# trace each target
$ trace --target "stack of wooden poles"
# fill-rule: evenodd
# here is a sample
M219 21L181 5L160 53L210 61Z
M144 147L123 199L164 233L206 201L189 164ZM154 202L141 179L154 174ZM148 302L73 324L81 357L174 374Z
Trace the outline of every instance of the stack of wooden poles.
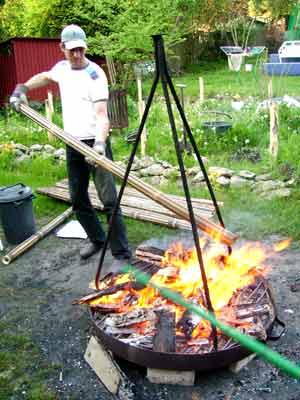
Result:
M191 230L191 226L190 222L183 219L178 218L173 212L150 199L138 191L132 188L125 188L125 189L121 202L121 206L123 215L137 220L145 221L170 227L188 230ZM63 201L70 202L70 198L67 180L62 180L51 187L41 188L37 189L37 192ZM206 218L212 218L215 210L212 201L204 199L192 198L192 202L195 215ZM90 183L89 194L92 204L98 210L102 211L104 207L97 195L96 189L93 183ZM170 200L184 206L186 201L183 196L167 195Z

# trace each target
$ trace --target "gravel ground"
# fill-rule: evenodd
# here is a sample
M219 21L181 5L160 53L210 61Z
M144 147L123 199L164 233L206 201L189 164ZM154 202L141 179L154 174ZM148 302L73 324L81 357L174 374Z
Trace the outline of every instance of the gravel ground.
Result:
M71 301L89 292L88 285L94 279L98 261L97 255L86 261L81 261L79 257L79 249L83 244L83 240L73 239L61 239L52 234L35 245L32 249L8 266L2 265L0 269L0 314L3 319L14 316L20 329L31 336L42 352L43 357L47 362L62 365L62 369L55 379L51 379L46 383L56 391L58 399L63 400L69 399L104 400L112 398L99 381L94 373L85 362L83 357L91 332L91 323L85 306L72 306ZM195 386L189 387L150 384L145 377L145 369L124 361L120 361L120 366L135 385L136 399L143 400L170 400L175 398L179 400L233 400L270 399L300 400L300 387L295 380L286 376L268 364L256 358L237 374L233 373L226 369L197 375ZM295 362L299 361L300 349L299 339L300 325L299 292L292 292L290 287L300 276L299 268L300 250L298 245L284 251L269 261L273 268L269 278L274 289L279 317L287 324L287 332L278 342L270 342L271 347ZM278 237L269 237L263 242L267 246L278 240ZM106 253L105 266L110 265L112 260L110 253Z

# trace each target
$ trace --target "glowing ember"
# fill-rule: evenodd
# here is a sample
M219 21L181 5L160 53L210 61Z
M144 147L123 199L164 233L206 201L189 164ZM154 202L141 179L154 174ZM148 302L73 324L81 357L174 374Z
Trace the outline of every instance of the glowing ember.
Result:
M267 275L271 268L263 264L272 253L265 251L260 243L249 244L239 249L234 249L231 255L226 255L226 246L210 246L203 240L200 242L211 302L217 317L225 321L233 323L241 329L249 326L249 321L238 316L234 307L230 307L233 298L237 297L242 289L255 284L257 280ZM157 284L168 288L180 293L188 300L206 308L206 302L200 268L195 248L187 249L180 243L176 243L169 249L165 253L161 263L161 268L150 279ZM130 312L138 308L145 309L156 309L167 307L176 313L177 334L181 336L180 322L183 317L184 309L161 297L159 293L152 287L147 287L137 290L131 282L129 275L119 275L113 285L128 283L125 289L120 290L113 294L101 297L88 303L93 307L100 307L106 305L120 304L121 312ZM211 332L210 324L206 321L200 320L194 320L190 338L196 339L207 337ZM152 324L143 322L134 324L135 332L142 334L151 330ZM286 241L275 245L273 251L280 251L288 245L291 241ZM106 287L103 283L101 289Z

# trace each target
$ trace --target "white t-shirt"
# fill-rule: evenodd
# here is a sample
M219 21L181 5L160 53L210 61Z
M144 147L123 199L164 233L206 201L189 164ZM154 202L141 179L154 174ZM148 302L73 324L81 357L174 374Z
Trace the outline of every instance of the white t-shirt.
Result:
M62 106L64 130L73 136L81 140L86 139L93 139L96 135L96 116L94 108L95 103L102 100L108 100L108 85L106 76L103 70L96 64L90 61L86 68L82 69L72 69L70 63L66 60L57 63L50 71L50 75L52 80L59 84Z

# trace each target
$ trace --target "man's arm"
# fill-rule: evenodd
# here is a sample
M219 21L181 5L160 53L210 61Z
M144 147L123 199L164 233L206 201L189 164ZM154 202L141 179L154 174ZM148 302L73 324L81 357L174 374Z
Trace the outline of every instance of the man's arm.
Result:
M106 151L106 140L108 136L110 123L109 122L107 108L107 100L102 100L104 101L99 101L95 103L96 123L96 135L94 144L93 148L97 153L101 155L105 155ZM89 163L93 164L93 162L88 158L85 160Z
M49 84L53 81L50 76L50 72L49 71L43 72L37 74L33 76L23 84L30 90L38 88L43 87Z
M20 105L22 103L27 103L27 99L26 95L29 90L42 87L45 86L51 82L52 82L52 80L50 76L50 72L44 72L37 74L32 77L24 83L22 84L17 84L12 94L9 99L10 103L16 111L19 111Z
M95 103L96 123L96 141L105 142L109 133L109 128L110 124L108 116L107 105L107 101L99 101Z

